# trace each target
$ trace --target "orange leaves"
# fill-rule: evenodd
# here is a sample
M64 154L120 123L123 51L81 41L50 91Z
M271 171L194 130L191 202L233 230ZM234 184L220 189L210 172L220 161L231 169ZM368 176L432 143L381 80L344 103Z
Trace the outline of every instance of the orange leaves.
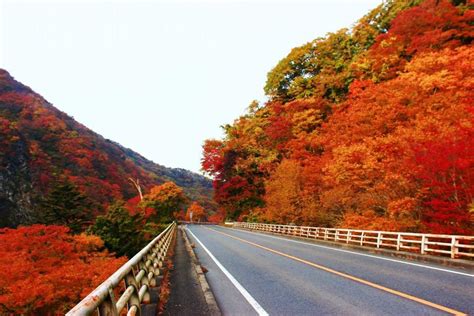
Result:
M412 217L414 213L416 213L418 207L419 201L412 197L403 197L397 200L393 200L388 203L388 208L387 212L388 212L390 218L398 220L398 219L406 217Z
M204 220L204 219L206 215L205 210L199 203L195 202L193 202L188 208L186 214L186 220L191 220L191 213L192 215L192 220L195 221L199 221Z
M449 147L442 145L444 139L454 139L463 134L461 127L470 124L469 100L473 97L472 91L474 63L469 63L467 56L474 53L473 47L464 47L459 49L422 54L414 58L405 68L405 72L393 80L378 84L354 83L350 97L322 128L320 141L325 144L326 155L331 155L324 169L324 188L321 197L321 202L324 207L336 207L347 212L344 218L343 225L362 228L366 225L373 225L363 219L372 216L378 219L373 222L404 230L408 229L412 230L421 229L440 232L441 228L427 225L421 226L423 215L428 209L425 190L437 190L443 186L439 183L431 182L425 189L419 185L422 177L419 171L423 164L413 162L416 144L439 143L443 150L439 149L445 158ZM435 213L444 218L456 218L453 225L448 221L444 221L445 232L461 232L455 226L460 225L465 227L466 216L447 215L446 202L436 202ZM423 218L433 220L436 216L431 213ZM469 155L465 152L459 153L464 159L468 159ZM464 201L462 214L466 215L467 205ZM439 161L431 165L440 168L443 164ZM442 196L449 197L448 190Z
M474 27L472 23L472 12L456 7L449 0L428 0L417 6L403 11L393 20L389 31L378 36L372 48L355 62L355 66L366 73L366 77L376 81L393 79L397 76L397 72L402 70L404 66L414 55L446 48L455 48L470 42L474 36Z
M124 258L116 259L103 250L103 243L98 237L85 235L73 236L68 234L69 229L61 226L55 226L34 225L15 229L0 229L0 314L63 314L75 304L84 294L89 292L103 281L112 273L125 262Z
M380 177L382 155L375 150L374 145L367 142L364 143L356 144L345 146L336 147L332 152L333 160L324 169L327 182L331 182L337 185L349 183L362 189L372 185L372 181Z
M164 184L157 186L152 187L149 194L145 195L144 198L145 201L151 201L161 203L165 203L170 200L179 197L184 196L183 190L173 182L165 182Z
M225 216L225 212L221 211L217 211L216 213L209 216L208 217L208 222L216 223L220 223L224 222Z
M395 219L377 215L375 211L371 210L367 210L360 213L350 212L346 213L343 221L340 226L347 228L360 229L374 230L391 231L403 231L407 230L407 227L413 227L415 223L411 220L407 221L400 221L399 219Z
M450 91L453 93L466 93L468 89L472 89L474 85L473 79L474 64L471 59L474 50L472 46L466 46L453 49L446 49L440 52L432 52L419 55L411 62L405 66L405 71L400 76L400 80L419 86L425 92L431 93L441 91Z
M84 252L91 253L96 251L100 251L104 249L104 243L100 237L92 235L86 235L85 233L81 233L83 234L73 236L73 239L76 244L76 251L80 252ZM104 255L100 253L99 253L99 255Z
M148 194L145 195L141 204L148 212L150 208L154 210L152 218L162 223L169 222L173 219L173 213L180 211L184 203L187 199L182 188L178 186L173 182L166 182L161 185L153 187Z
M292 222L299 223L303 220L303 210L301 198L302 188L302 178L301 167L297 161L287 160L283 160L269 179L266 181L265 186L266 193L265 197L266 207L266 211L265 215L268 220L286 223Z

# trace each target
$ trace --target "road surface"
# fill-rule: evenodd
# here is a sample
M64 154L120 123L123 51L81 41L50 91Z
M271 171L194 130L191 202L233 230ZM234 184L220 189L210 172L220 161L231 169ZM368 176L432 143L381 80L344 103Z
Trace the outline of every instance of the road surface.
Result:
M455 269L380 256L358 251L350 251L282 237L216 226L187 225L188 236L196 244L195 251L202 264L208 271L206 276L224 315L433 315L474 314L474 271Z

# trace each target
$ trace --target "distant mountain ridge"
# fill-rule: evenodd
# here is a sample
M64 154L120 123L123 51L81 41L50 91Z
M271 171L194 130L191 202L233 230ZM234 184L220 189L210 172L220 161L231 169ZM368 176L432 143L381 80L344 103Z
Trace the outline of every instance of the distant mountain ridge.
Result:
M14 226L29 222L34 214L37 202L51 187L55 182L67 180L73 183L91 200L97 213L101 213L110 202L119 199L129 199L138 194L128 178L139 179L144 190L167 181L172 181L183 188L190 199L197 200L208 208L213 208L211 182L208 178L184 169L164 167L149 160L137 153L99 135L56 108L27 86L17 81L5 70L0 70L0 226Z

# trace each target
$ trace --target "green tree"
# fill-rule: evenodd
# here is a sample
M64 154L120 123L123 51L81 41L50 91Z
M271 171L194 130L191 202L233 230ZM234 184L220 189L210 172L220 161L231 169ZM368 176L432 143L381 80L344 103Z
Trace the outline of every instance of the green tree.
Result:
M352 65L359 57L371 47L378 35L387 32L392 21L400 11L416 5L422 1L419 0L387 0L366 15L351 29L342 29L334 33L328 33L325 37L317 38L310 42L295 48L268 73L264 91L271 99L286 102L296 99L315 97L321 97L337 103L344 100L349 86L355 77Z
M146 245L146 240L144 236L144 219L142 214L138 213L132 216L125 207L124 202L120 201L110 206L106 215L98 216L93 226L90 227L89 232L100 237L105 242L105 246L111 251L115 252L117 256L127 255L130 259L142 248Z
M85 196L77 190L77 188L71 183L66 181L55 184L49 193L44 197L40 203L40 211L36 219L37 222L48 225L61 225L69 227L73 233L79 233L85 229L92 222L93 216L91 209L91 205Z

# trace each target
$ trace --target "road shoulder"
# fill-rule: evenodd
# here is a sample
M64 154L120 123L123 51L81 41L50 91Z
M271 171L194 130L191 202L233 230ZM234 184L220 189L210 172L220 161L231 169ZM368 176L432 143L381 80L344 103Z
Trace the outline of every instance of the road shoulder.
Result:
M186 230L182 227L180 227L185 244L186 249L189 255L198 279L206 301L208 305L209 313L212 315L222 315L213 293L206 279L205 274L199 261L187 236Z
M202 283L204 276L190 245L182 229L178 229L176 247L173 262L174 267L170 273L170 296L163 312L164 315L221 315L220 311L216 303L212 304L213 295L206 282Z

